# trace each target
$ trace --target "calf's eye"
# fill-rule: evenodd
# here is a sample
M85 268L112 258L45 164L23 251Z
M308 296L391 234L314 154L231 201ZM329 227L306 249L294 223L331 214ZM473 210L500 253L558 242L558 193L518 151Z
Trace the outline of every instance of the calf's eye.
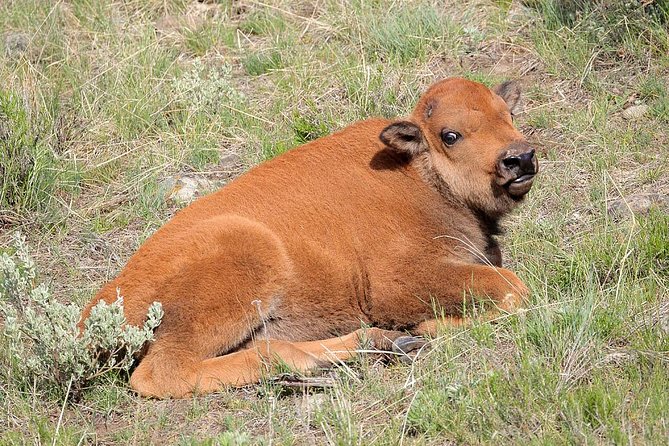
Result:
M462 136L458 133L453 131L447 130L443 130L441 135L442 139L447 146L450 146L456 143L461 137Z

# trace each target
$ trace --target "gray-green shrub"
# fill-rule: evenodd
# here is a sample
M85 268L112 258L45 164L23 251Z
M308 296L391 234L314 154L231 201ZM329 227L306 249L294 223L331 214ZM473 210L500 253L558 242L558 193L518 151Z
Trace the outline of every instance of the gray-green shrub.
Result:
M4 367L9 379L26 387L63 394L72 389L80 389L97 377L115 370L127 371L133 364L134 356L145 344L153 339L153 332L160 322L163 314L161 304L155 301L149 308L146 322L141 328L127 324L123 311L123 299L121 295L112 305L102 301L94 307L82 330L77 326L82 309L74 303L64 304L54 299L45 283L39 283L35 264L28 253L24 238L18 234L14 235L14 254L4 253L0 254L0 313L5 321L2 330L3 340L7 347Z

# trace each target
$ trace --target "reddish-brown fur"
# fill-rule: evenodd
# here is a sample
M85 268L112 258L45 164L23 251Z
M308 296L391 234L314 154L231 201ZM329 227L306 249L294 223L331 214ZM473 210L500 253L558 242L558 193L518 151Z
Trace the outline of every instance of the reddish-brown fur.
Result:
M500 310L513 311L527 295L527 289L514 273L503 268L496 239L498 219L515 206L532 182L509 185L512 177L500 160L529 148L512 124L510 111L518 101L518 88L508 83L497 87L498 96L482 85L462 79L448 79L431 86L407 121L373 119L353 124L339 132L294 149L255 168L212 195L201 198L183 210L145 242L116 279L105 285L85 309L82 321L99 300L114 301L120 289L129 324L141 324L152 301L163 303L164 319L129 382L143 396L180 397L256 382L263 374L263 365L278 358L299 370L350 358L364 337L379 349L391 349L394 341L410 347L402 332L418 335L433 332L435 314L450 314L452 324L461 321L463 298L472 295L491 299ZM440 136L444 127L459 132L463 137L449 148Z

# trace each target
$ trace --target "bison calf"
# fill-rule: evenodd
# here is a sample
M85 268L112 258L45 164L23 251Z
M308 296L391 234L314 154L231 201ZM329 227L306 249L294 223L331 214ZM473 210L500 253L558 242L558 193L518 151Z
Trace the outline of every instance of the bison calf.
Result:
M421 335L434 332L435 314L444 314L453 325L463 321L463 298L492 302L489 311L512 311L524 301L528 290L514 273L503 268L496 236L499 232L498 223L529 191L539 166L533 149L513 126L512 115L520 97L518 86L507 82L491 90L481 84L454 77L434 84L421 98L411 116L402 120L369 119L294 149L249 171L222 189L189 205L147 240L116 278L104 286L85 309L82 321L99 300L115 301L118 289L124 297L127 322L140 325L151 303L158 300L163 304L164 318L129 382L142 396L179 397L257 382L262 376L263 366L278 359L301 371L352 357L363 338L379 349L403 349L418 345L406 333Z

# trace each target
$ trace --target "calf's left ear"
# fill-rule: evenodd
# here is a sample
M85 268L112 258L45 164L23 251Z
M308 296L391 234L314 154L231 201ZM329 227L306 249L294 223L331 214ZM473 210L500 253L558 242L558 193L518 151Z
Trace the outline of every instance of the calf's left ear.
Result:
M506 81L494 87L492 91L502 98L506 103L512 115L518 114L521 110L521 90L519 84L515 81Z
M404 153L413 157L427 150L427 146L420 128L410 121L400 121L389 125L383 130L379 136L380 140L390 148L400 153Z

